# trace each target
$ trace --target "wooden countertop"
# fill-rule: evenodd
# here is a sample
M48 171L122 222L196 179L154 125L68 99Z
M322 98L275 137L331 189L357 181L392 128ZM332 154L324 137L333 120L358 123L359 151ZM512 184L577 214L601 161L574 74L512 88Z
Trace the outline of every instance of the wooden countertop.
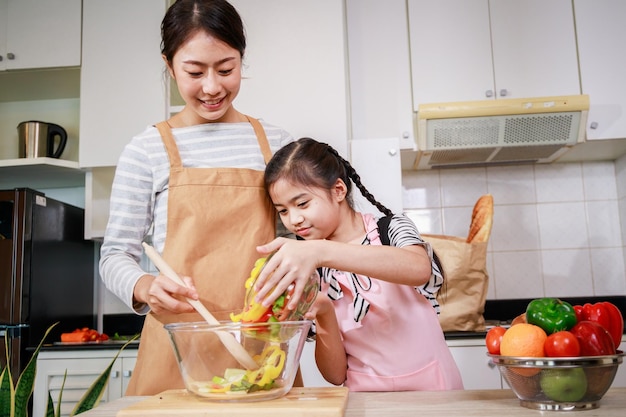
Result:
M505 389L501 390L474 390L431 392L349 393L345 417L413 417L418 415L422 417L464 416L498 417L539 416L549 413L558 416L560 412L543 412L522 407L512 391ZM626 409L626 388L611 388L601 401L598 409L577 412L575 416L582 417L600 416L605 417L623 417ZM147 397L125 397L103 405L80 415L82 417L115 417L118 410L131 405Z

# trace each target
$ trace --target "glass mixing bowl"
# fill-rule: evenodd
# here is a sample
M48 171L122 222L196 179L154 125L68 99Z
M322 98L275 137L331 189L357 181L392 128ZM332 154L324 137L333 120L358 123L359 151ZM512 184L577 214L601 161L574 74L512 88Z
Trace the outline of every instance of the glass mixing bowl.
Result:
M210 400L222 402L242 402L267 400L281 397L288 393L292 387L298 369L303 347L311 324L310 320L263 323L222 322L218 325L211 325L205 322L173 323L164 326L169 335L186 389L197 396ZM254 360L259 365L258 369L245 369L232 355L219 338L226 334L235 338Z

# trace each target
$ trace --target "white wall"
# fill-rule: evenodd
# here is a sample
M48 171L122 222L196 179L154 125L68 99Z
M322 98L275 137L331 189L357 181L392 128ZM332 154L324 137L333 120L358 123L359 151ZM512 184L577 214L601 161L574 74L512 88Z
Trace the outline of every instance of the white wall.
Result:
M624 245L626 231L619 218L626 219L626 157L618 161L496 167L403 172L403 202L406 212L416 223L420 232L462 236L467 236L473 205L480 195L490 192L494 198L494 222L488 252L488 269L490 277L488 299L531 298L547 296L600 296L626 293L626 275L624 269Z

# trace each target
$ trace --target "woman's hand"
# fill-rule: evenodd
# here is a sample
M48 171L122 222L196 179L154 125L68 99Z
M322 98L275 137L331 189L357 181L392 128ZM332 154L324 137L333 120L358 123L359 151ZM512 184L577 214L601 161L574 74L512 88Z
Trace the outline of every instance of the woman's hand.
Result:
M255 282L255 289L257 293L256 300L267 307L287 289L290 284L295 283L294 293L286 308L292 310L296 309L305 287L318 267L317 259L313 256L316 252L312 247L317 241L301 241L279 237L267 244L256 248L263 256L275 252L266 264ZM316 274L314 279L318 279Z
M182 278L188 287L179 285L164 275L152 276L154 275L144 275L139 280L135 286L134 293L134 298L137 302L147 304L153 313L157 314L164 313L189 313L194 311L194 308L187 302L186 298L197 300L198 296L196 289L191 278L186 276Z

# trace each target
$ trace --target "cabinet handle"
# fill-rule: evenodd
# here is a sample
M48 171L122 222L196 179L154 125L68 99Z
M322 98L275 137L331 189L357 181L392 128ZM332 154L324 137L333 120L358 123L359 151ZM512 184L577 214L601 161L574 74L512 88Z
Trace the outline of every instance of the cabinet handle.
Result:
M410 137L410 136L409 132L405 131L403 132L402 133L402 138L405 139L409 139Z
M491 369L495 368L496 366L492 361L488 361L488 367Z
M598 125L598 123L596 122L591 122L590 127L590 129L597 129Z
M505 89L501 89L500 92L500 96L503 97L507 96L508 95L508 91Z
M10 61L11 60L15 59L15 55L12 53L7 53L7 57Z
M486 90L485 95L488 99L489 98L493 96L493 90Z
M3 59L3 57L1 54L0 57L0 63Z
M395 156L397 153L397 149L393 148L391 148L390 150L389 148L388 154L391 156Z
M118 378L119 376L119 371L112 371L111 374L111 378Z
M126 377L131 377L132 373L132 371L130 370L126 370L123 372L123 376Z

